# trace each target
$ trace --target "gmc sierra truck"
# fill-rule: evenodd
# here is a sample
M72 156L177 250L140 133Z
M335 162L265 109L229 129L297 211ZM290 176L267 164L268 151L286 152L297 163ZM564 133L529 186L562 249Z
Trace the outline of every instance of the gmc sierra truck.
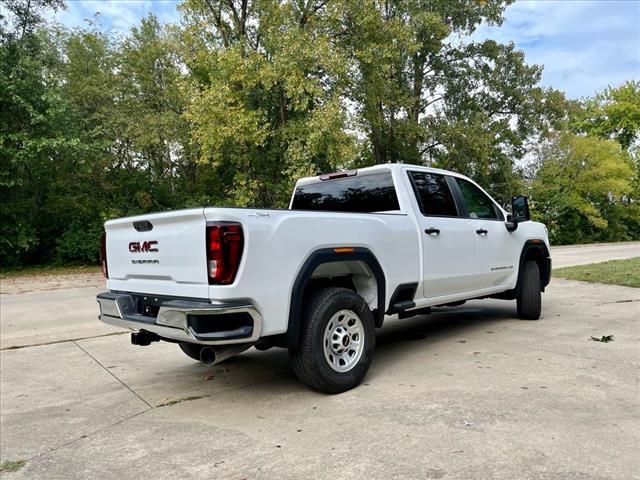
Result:
M530 220L527 197L514 196L509 214L471 179L453 172L404 164L387 164L301 179L296 184L288 209L196 208L106 221L102 247L102 263L108 291L97 296L102 322L132 329L131 343L144 346L159 340L176 343L185 354L210 366L254 346L261 351L274 346L288 348L295 375L312 389L329 393L343 392L359 384L367 373L374 355L375 332L389 316L407 317L428 313L431 307L459 305L467 300L492 297L516 301L518 317L538 320L541 310L541 293L550 281L551 263L546 226Z

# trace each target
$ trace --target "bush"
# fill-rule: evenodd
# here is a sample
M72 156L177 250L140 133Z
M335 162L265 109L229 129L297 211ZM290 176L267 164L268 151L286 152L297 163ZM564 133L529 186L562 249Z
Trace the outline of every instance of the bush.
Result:
M56 246L55 259L57 263L68 264L98 264L100 255L100 239L104 228L99 218L95 223L76 223L69 226L69 227L56 242Z

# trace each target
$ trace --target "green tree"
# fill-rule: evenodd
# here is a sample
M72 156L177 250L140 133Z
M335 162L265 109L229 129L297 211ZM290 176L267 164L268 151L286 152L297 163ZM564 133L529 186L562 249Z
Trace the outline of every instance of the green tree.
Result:
M632 180L633 168L630 158L617 142L593 137L578 136L570 133L562 133L553 138L540 149L539 165L536 177L531 188L532 207L536 217L547 225L552 242L561 244L586 242L600 240L620 240L632 238L633 233L624 228L617 216L611 217L611 213L615 207L625 202L626 196L632 192Z
M608 224L607 228L599 231L592 237L596 240L611 240L640 239L640 121L640 81L628 81L618 87L609 87L594 96L572 104L569 109L568 128L576 134L616 141L629 156L633 170L630 180L633 185L631 191L620 197L611 196L601 202L600 209Z
M225 1L189 0L184 3L183 58L191 73L189 118L193 126L193 136L200 149L200 161L217 172L219 199L224 203L264 206L285 205L295 178L352 164L357 154L357 140L349 132L349 113L343 101L346 94L344 80L347 74L345 58L332 38L330 12L323 2L277 1Z
M558 92L538 87L542 67L526 65L523 54L513 44L503 45L491 40L481 42L469 41L470 36L480 23L499 24L508 1L490 0L484 2L413 0L409 1L390 1L344 2L337 37L353 62L352 93L360 114L360 123L368 139L371 153L365 152L365 164L401 161L438 166L465 173L488 186L500 197L507 197L518 188L513 162L523 157L527 150L526 141L541 135L563 115L564 96Z
M59 6L60 2L33 2L11 1L6 6L12 14L11 23L3 23L1 32L0 59L0 214L0 262L4 265L18 264L24 261L37 262L51 260L55 246L55 235L49 235L49 227L58 221L56 214L45 209L57 179L73 158L83 154L84 144L81 133L76 128L77 113L64 97L60 87L60 68L62 61L55 32L49 32L38 29L41 16L40 10L43 5Z
M583 102L582 108L575 112L575 117L572 122L572 129L577 132L608 139L616 140L625 151L637 149L640 136L640 81L629 81L616 88L610 87Z
M184 116L187 100L183 94L183 75L180 70L180 63L175 46L176 38L160 24L155 16L151 15L142 20L139 26L133 28L123 43L119 57L119 84L120 90L118 116L127 123L126 135L131 139L131 148L136 154L136 162L142 162L148 167L147 174L156 186L151 196L157 202L155 208L180 203L180 199L193 190L196 180L195 155L189 143L189 124Z
M0 264L5 265L48 262L89 263L97 261L99 240L104 220L112 217L177 207L197 202L200 190L188 172L195 169L189 141L188 124L183 115L186 101L180 94L181 71L171 35L151 16L122 41L116 41L103 33L97 23L74 31L29 27L19 36L15 25L3 39L0 54L2 61L0 83L0 158L2 162L0 170Z
M142 20L123 40L116 41L104 34L96 23L88 28L66 33L62 47L65 52L64 77L64 94L80 113L82 129L88 137L95 140L93 154L76 159L78 184L62 182L65 193L57 196L54 205L59 213L71 208L75 211L59 241L58 257L67 261L73 258L74 245L81 232L95 232L95 239L102 230L103 221L112 217L180 207L188 203L189 195L194 193L194 160L189 143L188 124L183 115L186 102L181 95L180 84L182 77L171 34L152 15Z
M561 92L539 88L541 67L528 65L513 44L473 40L472 34L481 23L499 24L509 0L363 0L184 0L180 25L164 26L153 16L146 17L125 36L107 35L96 19L84 27L71 30L45 24L46 12L64 7L62 0L6 0L0 26L0 264L96 261L103 220L113 217L203 204L285 206L296 178L337 169L400 161L427 164L460 171L478 180L504 202L527 182L538 215L550 224L555 242L640 238L640 165L638 161L639 83L632 81L581 102L568 102ZM531 177L524 177L518 164L537 143L542 145Z
M39 27L44 23L43 13L48 10L54 11L66 8L64 0L4 0L3 4L8 14L4 16L0 13L0 23L2 32L3 41L13 41L18 40L27 35L31 35Z
M184 3L183 56L193 78L189 117L194 126L194 136L201 148L201 160L214 166L229 187L220 196L244 204L272 205L286 200L293 177L341 167L400 161L431 164L467 173L506 199L520 187L517 173L513 163L527 152L526 141L542 134L563 115L564 95L538 86L542 68L528 65L513 44L503 46L493 41L473 42L468 39L480 22L499 23L508 1L488 0L483 2L422 0L398 1L312 1L190 0Z

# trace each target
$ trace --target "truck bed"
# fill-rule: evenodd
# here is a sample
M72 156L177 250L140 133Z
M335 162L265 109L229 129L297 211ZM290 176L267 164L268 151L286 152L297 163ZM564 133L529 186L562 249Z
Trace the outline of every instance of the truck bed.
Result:
M249 300L268 321L264 322L266 330L262 336L286 332L288 311L293 283L302 264L312 252L322 248L359 247L368 249L376 256L387 276L394 279L394 284L386 283L385 297L389 298L398 283L415 281L419 274L419 243L414 222L408 215L401 213L356 213L240 208L214 208L191 209L118 219L105 223L109 274L107 286L110 291L127 292L224 302L240 300ZM244 231L244 245L242 257L236 278L231 285L208 285L205 246L205 231L208 222L239 222Z

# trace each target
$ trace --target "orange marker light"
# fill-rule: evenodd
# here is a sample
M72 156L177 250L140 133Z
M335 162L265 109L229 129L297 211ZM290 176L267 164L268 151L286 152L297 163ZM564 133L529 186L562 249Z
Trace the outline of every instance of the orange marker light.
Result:
M334 252L337 253L350 253L354 251L354 248L346 247L342 248L334 248Z

